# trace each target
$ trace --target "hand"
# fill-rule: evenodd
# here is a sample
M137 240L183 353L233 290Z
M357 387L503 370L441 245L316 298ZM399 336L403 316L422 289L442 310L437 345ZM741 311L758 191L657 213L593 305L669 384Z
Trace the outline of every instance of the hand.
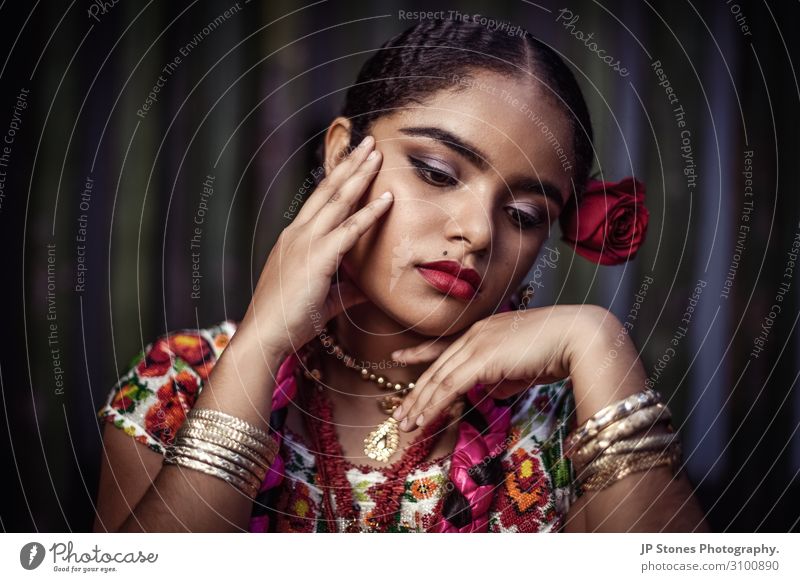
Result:
M401 421L400 430L411 431L437 416L477 383L486 384L492 397L502 399L518 394L532 385L551 383L570 376L572 356L580 341L572 338L586 338L586 331L598 323L595 306L568 305L536 308L496 314L475 323L462 335L450 343L448 339L431 341L399 352L396 359L417 362L435 358L434 363L427 369L392 416Z
M281 233L263 269L242 325L253 326L259 338L277 353L286 353L305 344L318 334L328 321L349 307L367 301L363 293L343 276L336 285L331 285L331 280L338 269L343 257L392 204L392 197L378 198L353 214L353 210L380 168L382 156L374 147L374 137L368 137L330 172L308 199L293 222Z

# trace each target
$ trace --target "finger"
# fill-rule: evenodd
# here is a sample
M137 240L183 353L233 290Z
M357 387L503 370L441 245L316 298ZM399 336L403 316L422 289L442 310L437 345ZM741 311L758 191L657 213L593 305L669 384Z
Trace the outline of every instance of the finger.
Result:
M358 146L348 153L347 157L335 166L310 195L295 218L293 223L299 225L307 223L327 203L330 196L339 189L345 181L361 164L373 149L375 142L373 136L366 136Z
M426 389L427 399L424 403L420 399L418 411L412 411L408 416L406 425L411 425L411 430L429 423L440 415L444 409L450 405L463 394L467 392L478 382L477 375L480 369L480 365L477 360L469 354L469 350L462 350L462 356L454 367L447 372L442 372L441 381L431 381Z
M464 344L464 336L452 344L445 351L423 374L417 381L414 390L405 398L400 407L394 411L393 416L396 420L401 421L400 427L404 430L413 430L422 406L429 401L430 381L441 369L458 361L454 359Z
M397 420L402 422L408 415L408 411L413 407L422 393L427 382L432 375L447 361L458 351L466 335L462 335L450 345L446 349L432 365L428 367L420 378L417 379L414 390L406 396L400 406L394 411L392 416Z
M453 343L454 339L446 339L441 338L430 340L414 347L396 350L391 355L392 359L399 362L404 362L407 364L414 364L434 361Z
M328 201L309 222L313 227L314 233L327 234L337 226L351 214L359 201L367 190L368 186L378 175L382 161L381 153L377 150L373 150L353 174L349 176L342 186L328 197Z
M392 193L387 191L378 198L349 217L335 229L322 239L331 243L337 265L339 265L342 258L380 217L388 210L392 203L393 199Z

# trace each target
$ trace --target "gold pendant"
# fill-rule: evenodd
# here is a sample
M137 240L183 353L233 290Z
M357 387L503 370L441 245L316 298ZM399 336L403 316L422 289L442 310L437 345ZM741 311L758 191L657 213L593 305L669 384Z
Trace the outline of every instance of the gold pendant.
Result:
M364 440L365 445L364 452L369 458L383 462L387 462L397 449L399 442L398 421L390 417L369 434Z

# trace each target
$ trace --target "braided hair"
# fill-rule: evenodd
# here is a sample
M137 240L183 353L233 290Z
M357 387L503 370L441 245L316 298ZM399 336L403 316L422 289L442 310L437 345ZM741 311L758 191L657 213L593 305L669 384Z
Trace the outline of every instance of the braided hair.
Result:
M525 30L519 37L469 21L432 19L422 21L385 42L363 65L354 84L348 90L341 114L351 121L350 148L354 148L370 131L375 122L403 107L424 102L425 98L441 90L457 91L462 87L452 81L456 78L468 78L477 71L485 70L521 79L535 78L563 111L573 131L573 193L564 211L578 204L591 170L593 158L593 133L589 111L575 76L555 51ZM488 530L488 513L495 489L503 480L502 451L508 444L513 399L497 400L486 394L484 385L478 384L467 393L465 413L462 418L440 509L442 518L431 531L438 532L482 532ZM278 454L256 501L251 526L252 531L267 531L277 489L283 478L282 462ZM300 362L294 354L285 361L278 374L271 425L276 428L279 442L287 405L297 388L292 372ZM324 143L320 143L316 153L320 162L324 161ZM510 302L502 310L512 310Z
M524 30L521 36L511 36L501 30L489 28L480 24L456 19L432 19L420 22L385 42L362 66L353 85L349 87L341 113L351 121L350 150L358 145L379 118L390 115L402 107L423 102L425 98L441 90L457 91L464 86L454 83L453 79L468 79L471 73L484 70L522 79L534 78L562 109L569 120L573 133L574 164L573 168L574 196L569 203L578 202L589 177L593 163L593 132L590 114L582 92L573 73L553 49ZM324 143L320 143L317 150L317 158L324 161ZM318 181L325 176L317 174Z

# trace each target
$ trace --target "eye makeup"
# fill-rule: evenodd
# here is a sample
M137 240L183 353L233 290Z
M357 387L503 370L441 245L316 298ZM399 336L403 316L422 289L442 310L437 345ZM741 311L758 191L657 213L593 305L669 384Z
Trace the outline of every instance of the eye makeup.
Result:
M408 156L408 160L410 164L415 170L418 176L422 178L425 182L437 187L451 187L458 184L459 180L454 176L455 172L444 164L429 158L423 159L412 156Z
M433 159L407 155L408 163L414 168L416 175L427 184L437 188L451 188L460 184L459 180L454 176L455 172L445 164ZM511 219L512 224L522 230L528 230L540 226L546 222L546 212L532 205L512 206L505 208L505 212Z

